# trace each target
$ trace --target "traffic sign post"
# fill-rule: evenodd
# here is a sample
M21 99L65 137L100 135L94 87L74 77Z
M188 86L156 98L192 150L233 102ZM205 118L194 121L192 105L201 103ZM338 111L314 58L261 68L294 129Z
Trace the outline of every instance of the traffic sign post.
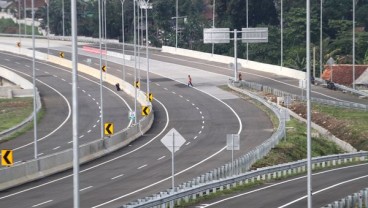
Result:
M21 46L21 42L17 42L16 44L19 49Z
M204 28L203 33L203 40L205 44L208 43L214 44L215 43L230 43L230 40L234 40L234 81L238 81L238 75L237 77L238 72L237 55L237 39L238 33L242 33L242 37L240 40L244 43L255 43L268 42L268 28L242 28L242 31L237 31L237 29L233 29L235 30L231 32L229 28ZM234 35L233 39L230 38L230 33L233 33Z
M149 93L147 97L150 102L154 101L153 100L153 94L151 93Z
M59 56L60 58L64 58L65 56L64 57L64 52L59 52Z
M135 112L134 111L130 111L129 114L129 118L130 120L134 120L136 116Z
M110 135L114 134L114 124L110 122L108 122L104 124L104 131L105 135L110 136Z
M106 72L106 66L104 64L102 67L102 71L105 72Z
M232 175L234 175L234 150L239 150L240 148L240 141L239 134L227 134L227 150L231 150L232 152Z
M174 186L175 182L174 177L174 153L179 150L181 146L185 143L186 140L185 139L176 129L172 128L161 140L161 141L168 149L172 154L172 194L174 191Z
M12 166L14 162L13 161L13 151L11 150L5 149L7 150L1 150L1 162L2 166Z
M140 82L139 81L135 81L134 85L136 88L140 88Z

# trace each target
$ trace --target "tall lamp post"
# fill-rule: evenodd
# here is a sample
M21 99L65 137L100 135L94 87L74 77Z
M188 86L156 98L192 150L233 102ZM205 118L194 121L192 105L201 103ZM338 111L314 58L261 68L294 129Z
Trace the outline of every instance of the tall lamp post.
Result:
M280 61L281 71L283 67L283 0L281 0L281 16L280 14L281 18L280 16L281 22L280 20L281 34L281 48L280 46L281 54Z
M353 55L352 60L353 58L352 62L353 66L353 89L355 89L355 6L357 2L357 0L353 0L353 41L352 39L353 43L353 52L352 50Z
M98 0L98 5L99 23L99 60L100 78L100 107L101 111L100 116L101 117L100 132L101 139L103 138L104 134L104 126L103 109L103 82L102 63L102 43L101 45L102 39L102 23L101 16L102 18L101 10L102 2L100 2L104 0Z
M26 19L27 16L26 11L27 7L26 6L26 0L24 0L24 34L27 35L27 27L26 27L27 25L26 22L27 24Z
M38 150L37 143L38 139L37 132L37 104L36 100L37 94L36 82L35 65L35 32L34 30L35 26L35 22L34 18L35 14L34 9L34 0L32 0L31 6L32 8L32 38L33 56L32 62L33 76L33 108L34 126L34 158L37 159L38 157Z
M246 27L248 28L249 27L249 23L248 18L249 20L248 16L249 18L248 11L248 0L246 0ZM247 41L246 45L246 49L247 53L246 51L246 58L248 62L248 52L249 46L248 48L249 44Z
M311 91L311 79L310 58L310 0L306 0L306 13L307 23L306 28L307 26L306 43L306 52L307 84L307 164L308 168L307 173L307 184L308 208L312 208L312 172L311 151Z
M323 62L322 51L323 53L322 37L323 39L322 34L322 28L323 20L322 22L323 18L323 1L325 0L320 0L320 78L322 78L322 74L323 66L322 67Z
M177 49L178 43L178 0L176 0L176 40L175 49Z
M122 5L122 34L123 50L123 79L125 82L125 32L124 27L125 29L124 14L124 6L125 0L120 0Z
M216 0L213 0L213 21L212 28L215 28L215 14ZM214 43L212 43L212 57L214 53Z
M147 0L146 4L145 5L145 9L146 9L145 13L146 19L146 53L147 69L147 95L148 97L150 93L150 89L149 87L150 83L149 78L149 56L148 43L149 39L148 30L148 9L152 9L152 5L149 4L149 1L151 0Z
M47 8L47 31L46 29L47 35L47 58L48 60L49 52L49 30L50 32L49 27L49 6L50 0L46 0Z
M64 4L64 0L62 0L62 25L63 35L63 39L64 41L65 33L65 17Z

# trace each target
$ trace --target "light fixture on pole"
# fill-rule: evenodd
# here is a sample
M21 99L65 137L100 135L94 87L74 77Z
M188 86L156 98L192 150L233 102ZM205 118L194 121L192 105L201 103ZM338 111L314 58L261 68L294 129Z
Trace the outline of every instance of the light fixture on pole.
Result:
M101 21L102 15L102 10L101 12L102 2L100 2L104 0L98 0L98 7L99 25L99 60L100 78L100 107L101 111L100 116L101 123L100 124L100 135L101 139L104 138L104 125L103 108L103 81L102 62L102 23L102 19Z
M24 0L24 34L27 35L27 23L26 16L27 18L26 8L27 10L26 4L26 0Z
M249 23L248 18L249 20L248 16L249 18L248 11L248 0L246 0L246 28L250 27L249 26ZM249 45L247 41L246 46L246 59L248 62L248 54L249 46L248 48Z
M18 18L17 22L19 27L18 29L19 41L20 44L21 40L21 29L20 22L21 16L20 11L21 13L20 8L21 8L20 4L20 0L18 0Z
M149 54L148 45L149 41L148 28L148 9L152 9L152 4L149 4L149 1L151 0L147 0L146 5L145 3L145 8L146 12L145 10L146 22L146 53L147 69L147 96L149 96L150 92L150 87L149 89L150 84L149 77Z
M175 49L177 49L178 43L178 0L176 0L176 40Z
M62 25L63 35L63 39L64 41L65 33L65 11L64 4L64 0L62 0Z
M136 83L137 79L137 64L136 57L137 53L136 44L137 40L136 31L136 0L133 0L134 3L133 8L134 8L133 11L134 16L133 19L134 39L133 37L134 47L134 84ZM135 91L134 104L134 109L135 115L138 115L137 114L137 88L138 87L134 86ZM134 124L137 124L137 116L136 116L134 118Z
M281 0L281 16L280 14L281 18L279 19L281 19L280 23L281 31L281 48L280 46L281 54L280 61L281 71L283 67L283 0Z
M322 74L323 66L322 67L323 62L323 58L322 54L323 52L322 37L323 39L322 34L322 28L323 20L322 22L323 18L323 1L325 0L320 0L320 78L322 78Z
M46 29L47 35L47 60L49 56L49 30L50 32L49 25L49 6L50 0L47 0L45 1L47 5L47 31Z
M353 80L352 85L353 83L353 89L355 89L355 8L357 0L353 0L353 41L352 39L353 43L353 52L352 50L353 55L352 59L353 69Z

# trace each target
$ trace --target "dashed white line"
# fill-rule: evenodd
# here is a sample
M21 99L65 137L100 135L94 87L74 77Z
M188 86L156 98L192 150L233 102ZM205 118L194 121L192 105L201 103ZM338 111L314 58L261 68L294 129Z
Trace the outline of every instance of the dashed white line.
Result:
M19 65L21 63L18 62L14 62Z
M100 109L101 109L100 105L99 108ZM100 112L101 112L101 111L100 110Z
M97 120L97 123L101 122L99 121L101 120Z
M88 94L89 97L92 97L90 96L92 95Z
M90 133L91 131L92 130L88 130L87 133Z
M195 135L194 140L197 139L197 135L196 137Z
M203 125L205 122L206 121L202 121Z
M118 72L123 72L121 70L117 69Z
M10 61L9 59L5 59L3 60Z
M31 206L33 207L37 207L45 204L48 203L52 202L54 200L49 200L44 202Z
M85 136L83 135L82 135L78 138L83 138Z
M196 106L194 105L196 104L192 103L193 106Z
M204 129L204 126L200 127L203 129Z
M28 65L26 65L24 66L29 68L31 66Z
M178 96L181 98L183 98L183 96L181 95Z
M97 126L95 125L92 127L95 128Z
M73 141L69 141L68 144L73 143Z
M160 160L166 157L167 156L163 156L159 158L156 160Z
M200 114L202 114L202 111L200 111Z
M167 88L163 88L165 90L169 90Z
M116 176L110 179L113 180L120 177L124 176L124 174L123 174Z
M137 169L141 169L147 166L147 164L146 164L144 165L143 165L137 168Z
M23 162L21 161L16 161L18 162L14 162L13 164L17 164Z
M46 71L44 73L48 74L50 73Z
M130 73L126 73L131 76L133 74Z
M87 187L79 190L82 191L92 188L94 186L89 186Z
M202 119L204 119L204 116L202 116Z
M84 90L81 91L84 93L86 93L86 91Z
M203 132L201 131L200 130L198 134L201 134Z
M199 110L199 107L196 107L197 110Z
M190 100L188 99L185 100L188 102L190 102Z
M44 154L45 153L42 153L38 154L38 156L40 156Z
M57 78L58 76L57 75L53 75L53 77Z
M36 68L37 71L41 70L37 68Z
M95 98L92 98L93 101L95 101Z
M96 102L97 105L99 105L99 102Z
M53 148L53 150L56 150L60 148L60 146L56 146L58 147Z
M65 82L66 80L62 78L61 80Z
M172 91L172 94L176 94L176 92Z
M98 66L99 66L99 63L93 63Z
M192 142L189 142L185 145L188 145Z

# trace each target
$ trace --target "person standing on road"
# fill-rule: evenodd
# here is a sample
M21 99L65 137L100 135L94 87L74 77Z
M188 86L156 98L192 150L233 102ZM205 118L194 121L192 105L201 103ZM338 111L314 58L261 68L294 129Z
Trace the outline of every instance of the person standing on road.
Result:
M192 80L191 76L189 74L188 77L188 87L191 86L193 87Z

